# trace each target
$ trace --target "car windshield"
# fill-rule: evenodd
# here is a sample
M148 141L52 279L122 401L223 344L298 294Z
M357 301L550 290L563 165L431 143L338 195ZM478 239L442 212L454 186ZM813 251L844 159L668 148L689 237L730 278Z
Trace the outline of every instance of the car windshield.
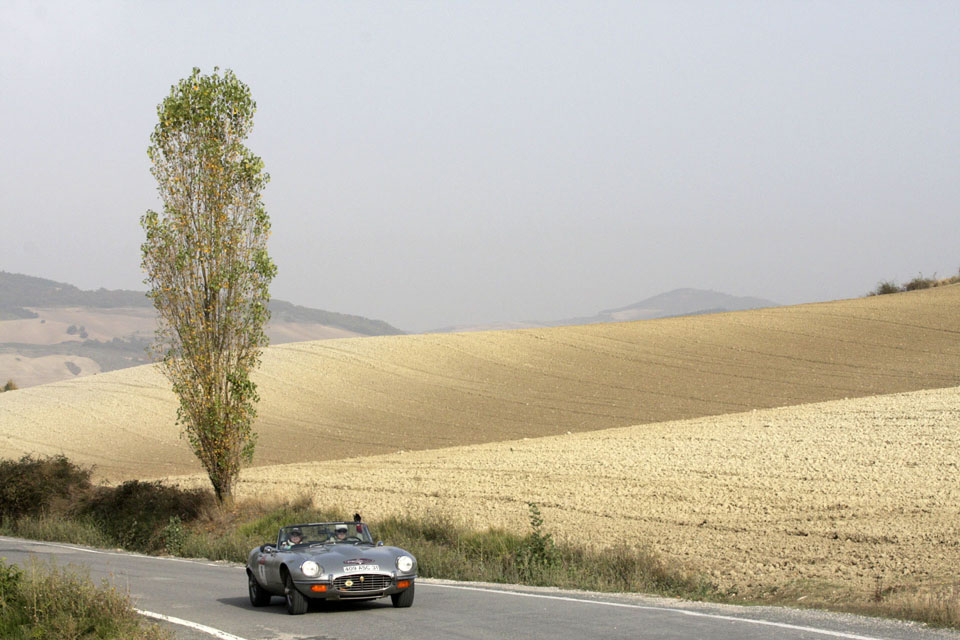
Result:
M366 525L362 523L352 522L334 522L332 523L319 523L287 526L281 529L278 538L278 547L287 549L302 545L339 543L350 544L373 544L372 537Z

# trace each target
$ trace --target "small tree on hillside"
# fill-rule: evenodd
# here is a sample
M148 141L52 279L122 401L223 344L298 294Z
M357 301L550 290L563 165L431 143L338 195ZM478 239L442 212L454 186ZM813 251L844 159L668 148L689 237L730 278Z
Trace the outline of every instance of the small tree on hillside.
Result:
M259 194L268 181L261 159L244 146L256 107L248 88L230 71L203 76L196 67L191 75L176 84L158 108L158 120L148 150L163 206L162 214L149 210L140 220L147 237L141 248L149 295L160 315L153 350L179 399L178 422L209 476L219 503L231 502L233 485L243 460L251 461L256 439L252 427L258 395L250 377L268 340L263 330L268 318L269 284L277 270L265 250L270 224Z

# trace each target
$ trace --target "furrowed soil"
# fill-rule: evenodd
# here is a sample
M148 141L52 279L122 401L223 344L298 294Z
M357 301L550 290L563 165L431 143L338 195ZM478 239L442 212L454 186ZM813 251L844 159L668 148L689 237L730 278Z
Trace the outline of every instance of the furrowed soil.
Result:
M603 548L623 544L652 548L707 576L720 588L750 597L789 593L792 600L812 593L819 601L868 602L879 589L902 596L958 587L956 570L960 563L960 387L830 402L542 438L324 462L245 469L237 489L239 499L311 497L318 506L337 505L347 513L413 515L440 514L479 530L496 525L529 532L527 501L540 505L547 531L564 540ZM175 479L185 486L207 486L205 476Z
M960 385L960 285L901 294L762 310L616 324L458 334L437 334L334 340L278 345L267 350L256 377L261 397L255 429L260 433L254 465L318 461L573 433L823 401ZM151 366L127 369L0 394L0 457L62 453L81 464L96 465L95 477L110 481L194 473L201 470L175 425L176 402L165 379Z

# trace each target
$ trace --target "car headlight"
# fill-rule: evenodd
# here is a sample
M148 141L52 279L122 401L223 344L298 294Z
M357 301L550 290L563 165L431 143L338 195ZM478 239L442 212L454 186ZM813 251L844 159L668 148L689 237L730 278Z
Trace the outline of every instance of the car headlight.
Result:
M315 577L321 573L322 567L315 562L310 560L304 562L301 566L301 570L304 575L308 577Z
M413 558L407 555L403 555L398 557L396 562L398 570L402 572L407 572L411 570L413 566L414 562Z

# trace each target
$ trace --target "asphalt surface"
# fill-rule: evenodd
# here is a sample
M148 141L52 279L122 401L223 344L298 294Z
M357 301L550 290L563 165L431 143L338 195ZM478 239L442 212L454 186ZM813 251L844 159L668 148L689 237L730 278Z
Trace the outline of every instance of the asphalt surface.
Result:
M0 558L23 565L32 556L44 561L86 567L95 582L105 577L132 594L137 608L152 618L166 617L162 624L175 631L178 640L307 640L387 637L392 639L442 637L446 639L544 638L569 639L579 638L760 640L765 638L820 639L960 640L960 633L925 628L921 625L845 615L767 607L744 607L695 603L659 598L420 579L413 608L393 609L389 598L365 603L336 603L314 606L303 616L288 616L282 598L275 598L271 606L255 609L248 602L244 567L234 564L159 557L0 537Z

